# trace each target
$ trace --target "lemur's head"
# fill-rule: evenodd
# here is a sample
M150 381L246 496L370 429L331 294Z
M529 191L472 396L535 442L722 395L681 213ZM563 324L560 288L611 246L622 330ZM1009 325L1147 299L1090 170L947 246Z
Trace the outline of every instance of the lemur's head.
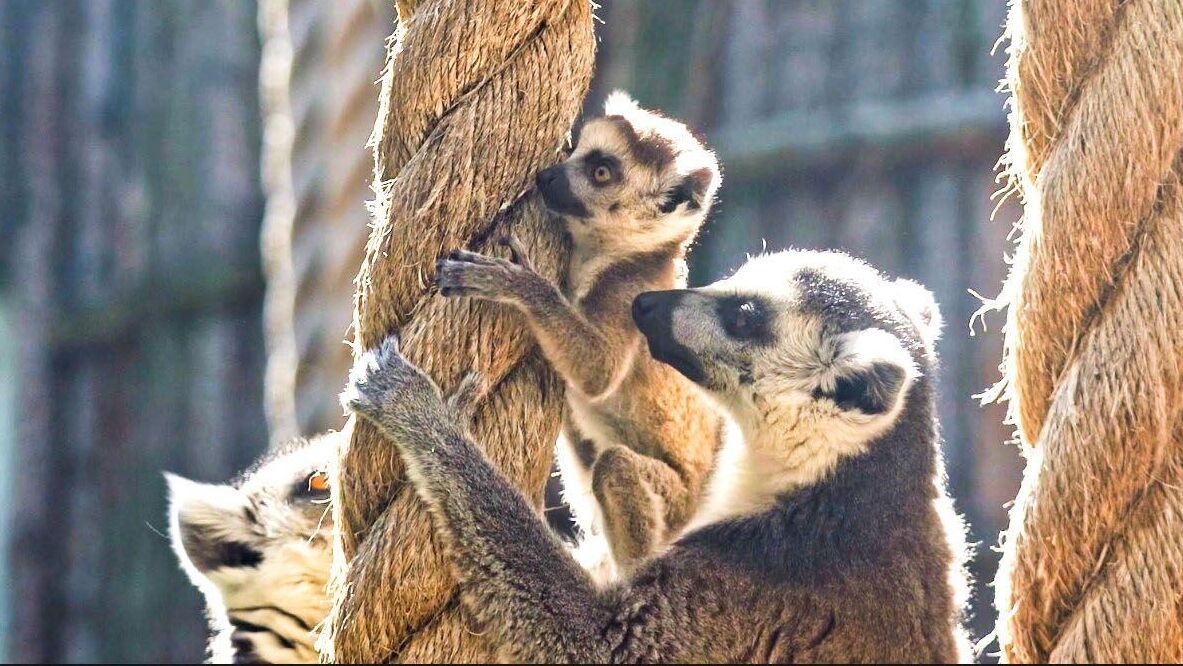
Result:
M585 123L572 153L565 161L537 173L536 184L548 209L562 216L576 243L587 242L605 246L620 242L641 250L692 240L704 220L720 180L717 158L681 123L641 108L625 94L617 91L608 97L604 115Z
M843 456L857 452L896 419L910 385L933 368L933 346L940 327L939 313L930 293L914 281L888 279L864 263L838 252L787 251L753 258L730 277L703 288L643 293L634 300L633 315L655 358L669 364L714 396L742 428L746 425L788 441L823 443L825 452L819 459L827 468ZM796 455L817 455L816 445L800 449Z
M326 468L333 454L333 434L307 441L299 440L267 456L232 484L204 484L166 473L170 494L170 531L173 548L190 579L206 597L212 628L211 654L216 662L225 659L272 662L317 662L314 630L330 610L326 589L332 554L332 524Z

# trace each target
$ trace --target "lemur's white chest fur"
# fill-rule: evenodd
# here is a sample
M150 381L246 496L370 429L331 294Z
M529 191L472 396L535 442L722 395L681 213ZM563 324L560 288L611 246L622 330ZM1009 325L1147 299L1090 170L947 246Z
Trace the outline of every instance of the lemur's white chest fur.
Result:
M811 485L828 473L843 456L858 453L865 442L862 438L845 440L831 438L827 432L800 432L778 433L774 430L746 430L729 419L729 430L719 454L702 504L685 528L684 533L720 521L756 514L773 507L778 496L795 488Z
M579 529L579 540L571 551L577 562L590 574L597 585L602 587L617 579L619 573L611 554L604 531L603 514L592 490L591 469L581 460L573 442L565 434L560 434L556 447L556 461L562 481L563 496ZM595 444L597 456L603 447Z

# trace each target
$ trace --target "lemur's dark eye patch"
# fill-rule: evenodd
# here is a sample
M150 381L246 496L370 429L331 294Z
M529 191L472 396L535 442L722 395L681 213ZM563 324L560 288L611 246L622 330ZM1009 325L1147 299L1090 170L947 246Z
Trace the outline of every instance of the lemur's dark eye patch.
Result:
M734 339L763 344L771 341L770 323L768 314L769 310L759 297L730 296L720 300L718 307L718 315L727 334Z
M603 186L619 181L621 173L621 166L619 160L599 150L592 150L583 159L584 169L590 182L597 186Z
M242 568L259 566L263 559L263 554L248 544L233 540L221 540L221 536L201 527L189 525L182 537L182 543L186 554L191 562L199 571L208 572L221 568Z

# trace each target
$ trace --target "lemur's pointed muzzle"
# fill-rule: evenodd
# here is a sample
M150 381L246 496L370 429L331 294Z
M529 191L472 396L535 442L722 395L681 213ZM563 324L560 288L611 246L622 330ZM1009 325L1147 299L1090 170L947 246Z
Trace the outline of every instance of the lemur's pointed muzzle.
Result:
M696 354L676 339L674 328L674 315L678 307L692 291L690 290L669 290L640 293L634 300L632 306L632 316L640 332L646 337L650 353L654 359L669 365L692 381L700 384L705 376L703 367Z
M585 218L589 216L588 208L574 195L564 164L558 164L542 170L537 173L535 178L536 186L547 208L554 212L559 214Z

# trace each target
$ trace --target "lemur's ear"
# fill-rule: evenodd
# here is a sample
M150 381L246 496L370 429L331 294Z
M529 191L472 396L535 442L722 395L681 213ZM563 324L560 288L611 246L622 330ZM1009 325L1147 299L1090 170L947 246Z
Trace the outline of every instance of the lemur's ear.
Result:
M191 578L224 567L255 567L262 559L262 554L247 543L253 533L250 503L245 495L233 486L198 483L176 475L165 473L170 499L170 535L173 548Z
M939 337L943 321L937 304L931 292L917 282L908 279L900 278L893 282L895 300L903 312L911 319L918 330L926 345L931 346Z
M714 173L711 169L704 167L692 171L665 192L665 199L659 209L663 215L671 213L681 205L685 204L688 210L697 210L701 208L709 192L715 177Z
M831 371L813 392L813 398L830 398L840 409L870 415L881 415L892 411L899 402L910 381L917 373L914 362L896 337L881 329L873 328L842 335Z
M874 361L870 365L856 367L836 379L834 391L828 396L843 410L854 410L871 415L877 415L889 412L895 405L906 379L906 371L901 366L885 361Z
M604 110L605 115L610 116L614 115L627 116L629 113L638 111L640 108L636 101L626 92L617 88L611 92L607 97L605 101Z

